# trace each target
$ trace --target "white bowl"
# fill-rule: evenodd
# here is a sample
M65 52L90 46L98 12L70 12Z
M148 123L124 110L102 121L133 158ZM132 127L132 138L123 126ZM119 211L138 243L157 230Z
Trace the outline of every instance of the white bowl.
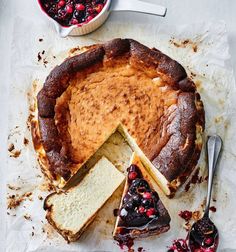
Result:
M92 32L98 28L105 22L109 15L111 11L131 11L149 14L161 16L165 16L166 12L166 8L165 7L154 4L153 4L142 2L138 0L107 0L102 10L97 16L87 23L85 23L77 25L73 25L69 27L66 27L61 25L47 14L47 13L43 8L41 4L40 0L38 0L39 5L41 9L54 24L56 29L56 30L61 37L65 37L69 35L74 36L78 36L87 34Z

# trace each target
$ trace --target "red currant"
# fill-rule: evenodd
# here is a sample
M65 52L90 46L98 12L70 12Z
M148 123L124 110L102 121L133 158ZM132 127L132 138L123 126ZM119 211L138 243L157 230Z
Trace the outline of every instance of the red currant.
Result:
M151 199L152 198L152 194L150 192L147 192L143 193L143 198L147 199Z
M67 5L66 7L66 11L69 15L70 14L73 12L73 7L71 5Z
M94 18L92 16L88 16L86 20L88 22L89 22Z
M145 208L142 206L141 205L138 209L138 212L142 214L145 212Z
M82 4L76 4L75 7L76 10L81 11L85 10L85 6Z
M130 180L132 180L136 179L137 175L137 172L133 171L131 172L130 172L128 176Z
M66 4L64 0L60 0L58 3L58 7L60 8L64 6L66 5L64 4Z
M98 4L95 8L95 9L99 14L101 12L103 8L103 4Z
M156 212L154 208L151 208L147 210L146 213L146 214L149 218L155 215Z

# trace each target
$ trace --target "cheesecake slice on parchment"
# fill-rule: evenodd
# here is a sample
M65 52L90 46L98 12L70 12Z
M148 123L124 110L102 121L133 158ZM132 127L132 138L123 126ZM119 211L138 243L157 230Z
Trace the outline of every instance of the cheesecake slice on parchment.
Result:
M170 217L168 212L160 199L158 194L155 190L150 179L150 176L145 169L145 168L139 157L134 153L131 160L131 163L127 170L128 174L127 175L125 186L121 201L118 215L113 235L115 239L124 245L130 244L130 240L131 241L136 238L142 238L147 237L153 235L157 235L168 231L170 227Z
M123 174L115 168L115 167L109 160L104 157L102 157L89 171L79 184L63 192L55 193L50 194L45 200L44 207L47 212L46 217L49 222L68 242L77 240L86 228L93 220L98 212L119 186L125 178Z

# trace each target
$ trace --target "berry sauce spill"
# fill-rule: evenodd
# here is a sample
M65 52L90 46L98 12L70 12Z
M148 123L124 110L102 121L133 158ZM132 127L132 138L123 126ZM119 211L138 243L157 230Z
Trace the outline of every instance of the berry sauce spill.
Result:
M207 218L202 218L202 219L194 224L192 229L189 235L190 244L189 244L191 251L196 252L214 252L217 250L219 239L218 232L214 224Z
M178 239L174 241L172 245L168 250L167 252L190 252L189 248L187 244L187 241L184 239Z
M157 205L159 198L157 193L151 189L148 183L142 176L139 169L136 165L131 165L128 169L128 177L129 189L123 200L122 204L123 204L119 214L123 223L122 224L123 227L140 227L144 226L154 219L158 219L158 214Z
M41 0L40 2L42 7L46 13L60 24L63 26L68 27L74 25L80 25L84 23L88 23L100 13L106 3L106 0Z
M191 220L193 213L190 211L186 210L184 211L180 211L179 216L183 219L188 222L189 221Z

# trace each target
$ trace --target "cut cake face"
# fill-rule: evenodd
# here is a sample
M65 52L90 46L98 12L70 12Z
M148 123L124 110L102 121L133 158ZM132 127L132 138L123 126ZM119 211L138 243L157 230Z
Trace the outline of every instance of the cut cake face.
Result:
M116 240L123 244L128 244L132 240L136 238L148 237L148 236L161 234L169 230L170 226L170 217L166 209L160 199L157 192L156 192L151 183L150 177L146 171L144 166L138 156L134 153L131 164L127 169L128 173L124 190L120 205L119 212L116 223L113 235Z
M46 218L53 227L68 241L73 241L77 240L86 228L93 220L98 212L108 199L109 199L124 180L125 176L115 168L113 164L104 157L103 156L80 182L80 183L64 192L50 194L45 200L44 207L47 212Z

